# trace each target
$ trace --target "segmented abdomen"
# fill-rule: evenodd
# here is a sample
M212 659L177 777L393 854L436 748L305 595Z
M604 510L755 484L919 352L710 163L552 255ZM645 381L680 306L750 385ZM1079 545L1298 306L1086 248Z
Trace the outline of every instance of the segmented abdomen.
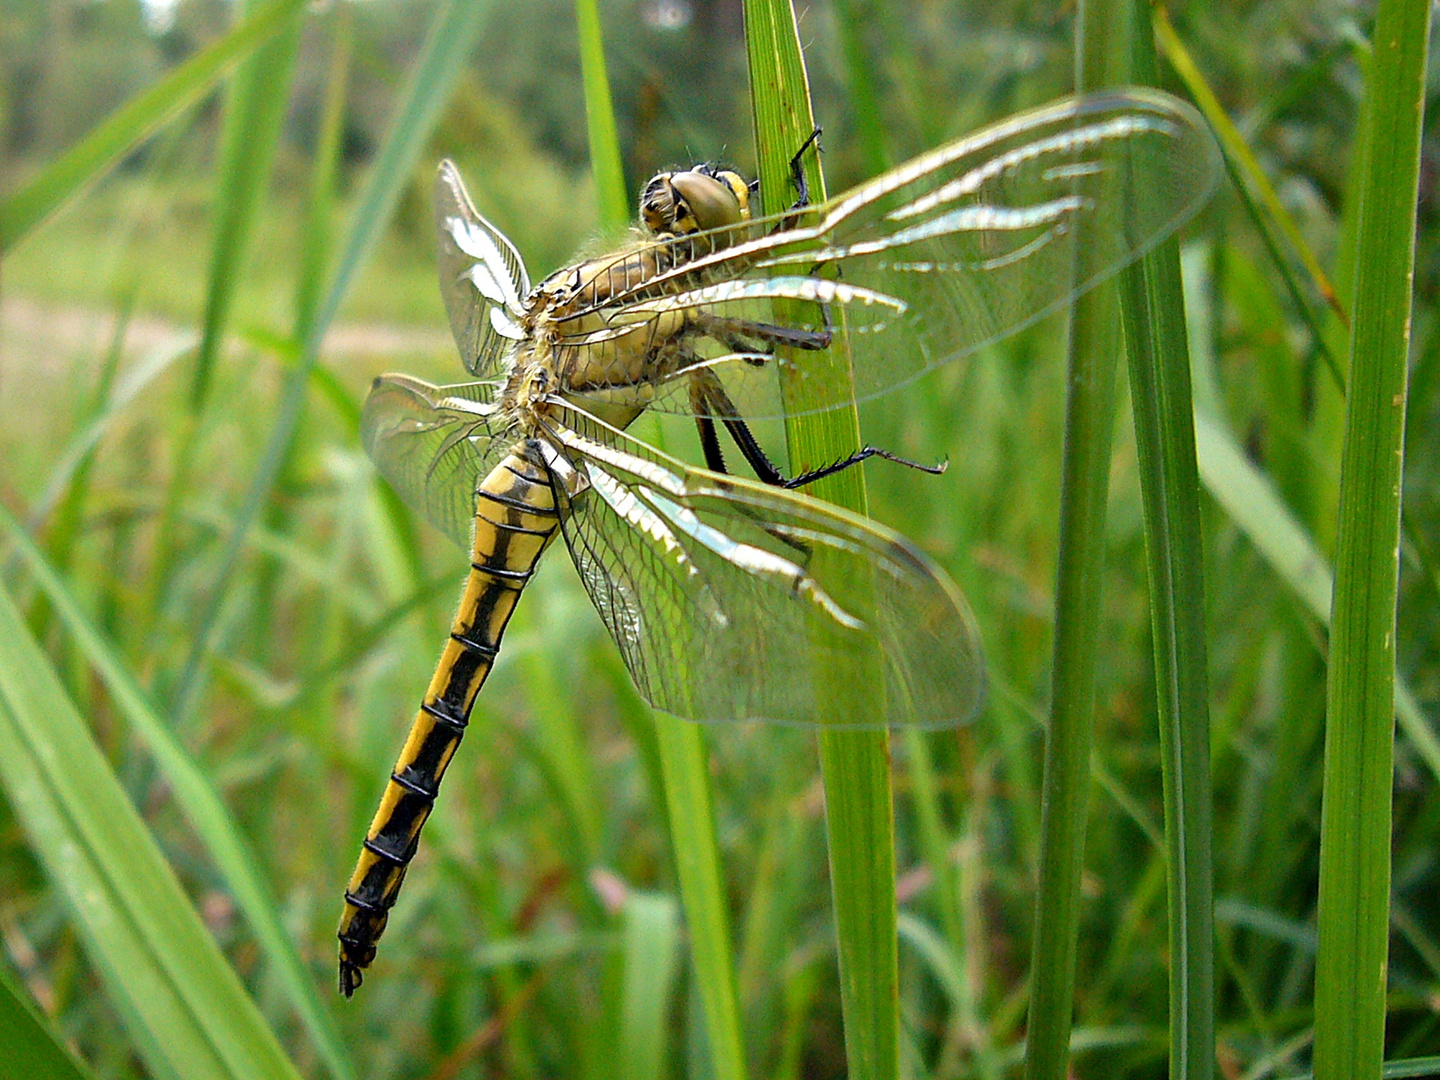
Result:
M505 625L539 557L554 536L558 523L548 469L522 443L484 478L477 493L476 522L471 569L448 642L370 826L360 856L345 893L345 907L338 929L340 991L348 998L362 982L364 968L370 964L436 796L440 781L463 735L475 699L492 666Z

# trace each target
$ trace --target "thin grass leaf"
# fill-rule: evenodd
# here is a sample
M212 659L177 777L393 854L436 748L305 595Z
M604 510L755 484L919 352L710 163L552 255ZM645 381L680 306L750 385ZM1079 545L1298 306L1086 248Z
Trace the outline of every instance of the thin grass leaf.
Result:
M425 43L400 98L391 125L352 214L346 240L323 301L302 344L299 359L283 387L271 433L224 552L207 601L198 616L192 646L178 680L169 711L173 721L188 717L238 568L246 533L266 504L287 455L304 405L310 372L317 360L323 339L351 284L378 242L433 125L464 68L491 5L470 0L448 0L437 10Z
M15 980L6 964L0 963L0 1047L4 1048L6 1074L28 1080L93 1080L94 1075L85 1063L73 1056L52 1027L35 1009L24 989Z
M198 411L206 399L214 363L228 326L230 310L242 276L260 196L266 185L285 110L300 36L300 24L296 19L242 62L229 84L221 141L221 159L213 203L217 211L201 337L191 388L191 409Z
M88 951L134 1042L136 1052L157 1076L202 1080L251 1080L255 1077L300 1078L200 920L169 867L8 596L0 590L0 752L8 764L0 781L39 861L67 903Z
M1156 5L1152 16L1155 35L1164 54L1189 91L1222 146L1224 164L1293 301L1309 329L1336 387L1343 393L1346 379L1325 331L1322 316L1316 312L1282 251L1281 236L1302 266L1312 286L1342 325L1348 319L1336 291L1239 130L1233 124L1173 27L1163 6Z
M62 575L71 569L83 524L83 512L90 490L96 455L93 444L76 461L73 473L68 474L63 498L57 507L46 538L51 559ZM109 347L103 360L99 376L93 390L83 395L78 417L81 427L90 427L106 408L123 355L124 345L134 307L133 290L126 298L115 319ZM49 620L46 606L43 602L31 611L31 624L38 638L45 638Z
M631 219L630 196L626 186L605 58L597 0L575 0L591 168L595 184L600 223L603 228L613 230L623 228Z
M38 530L65 494L101 439L131 404L144 393L174 364L189 354L196 345L193 335L185 335L181 340L161 347L149 353L118 378L104 406L76 432L59 456L39 496L32 502L26 518L26 530L33 533Z
M151 87L131 99L25 185L0 202L0 253L8 250L62 204L106 171L113 163L175 115L210 91L233 65L280 30L302 7L305 0L272 0L225 35L189 59Z
M1080 891L1087 829L1104 564L1116 363L1120 346L1115 288L1103 285L1077 300L1071 310L1068 350L1049 721L1046 728L1035 930L1032 948L1030 1009L1026 1033L1025 1076L1030 1080L1062 1080L1068 1073L1074 999L1075 967L1081 914ZM1126 24L1127 7L1087 2L1080 7L1076 31L1077 91L1097 90L1116 81L1116 60L1133 28ZM1082 249L1073 270L1077 281L1089 280L1094 274Z
M1432 1078L1440 1075L1440 1055L1418 1058L1398 1060L1385 1063L1380 1074L1383 1080L1411 1080L1411 1078ZM1317 1075L1314 1071L1286 1076L1283 1080L1316 1080Z
M894 1080L900 1069L896 878L894 816L888 734L883 731L822 731L818 737L823 783L848 1074L855 1080ZM814 131L815 123L794 8L784 0L746 0L744 8L760 185L766 212L782 211L794 197L788 162ZM839 461L860 446L857 412L853 406L788 418L785 425L791 464ZM847 717L884 715L876 687L882 684L865 657L856 657L850 671L837 672L830 706ZM862 470L849 469L809 485L807 493L863 514L867 504ZM850 378L843 346L812 357L807 378L811 385L848 385ZM804 160L812 200L826 196L818 152L811 148ZM783 379L782 392L789 410L806 414L805 391L799 380Z
M709 1066L716 1080L743 1080L747 1073L735 978L731 935L718 847L708 757L704 734L699 725L657 712L654 717L673 852L686 919L695 983L704 1017Z
M1318 909L1319 948L1316 961L1314 1066L1317 1080L1364 1080L1381 1075L1385 1036L1395 689L1395 642L1401 489L1421 127L1431 10L1430 0L1383 0L1377 9L1362 162L1350 374L1343 444L1328 679Z
M1334 574L1315 542L1285 504L1269 480L1248 459L1232 435L1217 422L1198 410L1195 417L1197 456L1201 480L1212 495L1309 612L1327 628L1330 624ZM1440 740L1419 706L1404 677L1396 673L1395 712L1401 731L1436 779L1440 781Z
M621 1000L620 1054L625 1080L659 1080L663 1076L672 999L679 965L679 912L672 897L631 890L627 895L623 912L624 928L622 938L623 985Z
M285 931L278 905L260 873L260 862L212 782L149 702L143 690L100 632L93 626L38 549L0 507L0 528L4 528L89 664L100 675L120 712L151 752L176 801L204 845L273 968L277 980L331 1074L339 1080L350 1080L358 1074L329 1011L321 1002L309 974Z
M1132 394L1132 409L1143 510L1164 788L1170 916L1170 1076L1176 1080L1209 1080L1215 1072L1212 808L1209 705L1203 569L1203 533L1199 502L1188 345L1177 241L1172 237L1120 276L1120 295ZM1150 33L1131 34L1130 74L1140 83L1155 82L1154 42ZM1148 5L1136 1L1134 18L1137 29L1147 25Z
M1251 215L1263 227L1272 226L1284 236L1292 252L1304 268L1314 289L1342 322L1348 320L1336 290L1244 138L1226 113L1173 26L1164 7L1155 6L1152 17L1157 43L1211 126L1229 162L1239 173L1231 172L1242 192L1253 189L1265 211L1263 215Z
M901 912L896 923L900 939L907 943L925 965L948 999L953 1013L963 1015L974 1012L973 994L955 954L945 939L926 923L907 912Z
M301 265L296 279L295 324L295 341L303 341L308 337L319 301L326 267L332 254L331 221L344 132L344 121L354 40L352 8L351 4L337 4L332 8L333 40L305 208ZM354 408L358 427L359 410Z

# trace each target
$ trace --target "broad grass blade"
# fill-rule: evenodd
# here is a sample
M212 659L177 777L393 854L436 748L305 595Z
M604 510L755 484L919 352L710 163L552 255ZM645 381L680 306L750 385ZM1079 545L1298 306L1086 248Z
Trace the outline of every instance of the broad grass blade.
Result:
M7 593L0 592L0 752L7 764L0 781L40 863L66 901L88 952L134 1041L135 1050L155 1076L201 1080L251 1080L255 1077L299 1080L299 1075L205 928L28 629Z

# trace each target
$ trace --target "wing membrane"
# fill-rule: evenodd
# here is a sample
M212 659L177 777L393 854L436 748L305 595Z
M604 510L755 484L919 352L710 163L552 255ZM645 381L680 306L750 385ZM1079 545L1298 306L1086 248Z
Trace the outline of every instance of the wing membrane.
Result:
M494 386L483 382L438 386L404 375L391 374L377 378L364 405L361 422L362 444L385 478L408 505L468 551L472 540L477 485L511 448L517 437L509 419L498 412L493 400Z
M656 707L697 720L755 719L800 724L949 726L970 720L983 702L985 679L980 637L964 599L940 570L902 537L872 522L803 496L685 465L579 412L567 410L553 436L588 484L561 504L562 529L583 582L644 696ZM842 683L851 678L884 692L883 714L835 716L827 706L847 698Z
M517 322L524 316L524 300L531 288L524 262L508 238L475 210L455 165L446 158L438 168L435 192L435 212L440 285L452 332L466 369L480 379L498 374L507 355L524 335Z
M751 225L752 238L677 267L576 316L573 334L562 324L562 344L597 348L597 324L634 334L636 322L671 325L680 313L813 335L825 329L824 303L835 323L845 325L857 398L882 393L941 363L973 352L1041 319L1149 250L1190 218L1205 201L1219 176L1216 150L1197 113L1170 96L1138 89L1061 100L931 151L800 215L796 227L764 235L781 217ZM849 388L822 385L805 394L815 410L833 407L847 400ZM806 353L794 351L762 371L773 381L780 366L791 365L791 378L805 379ZM769 348L739 347L733 340L708 349L707 358L763 355ZM717 367L743 383L757 381L752 362ZM685 396L659 394L653 407L686 409ZM736 388L737 403L755 396Z

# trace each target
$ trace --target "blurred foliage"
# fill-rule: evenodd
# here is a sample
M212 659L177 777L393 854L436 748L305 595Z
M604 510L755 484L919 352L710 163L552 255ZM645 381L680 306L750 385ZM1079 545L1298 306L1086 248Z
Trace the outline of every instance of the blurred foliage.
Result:
M571 4L495 2L468 74L448 105L382 246L341 312L264 528L252 534L195 721L180 733L245 829L317 982L331 984L338 899L401 732L438 654L464 558L436 534L397 515L357 444L354 410L370 377L391 368L446 382L460 377L434 281L429 195L434 160L456 157L482 210L515 239L537 279L593 238L595 227ZM304 211L335 39L333 2L307 14L295 85L227 347L185 471L175 466L189 374L183 354L113 415L105 402L197 324L205 291L219 98L178 120L7 256L0 279L0 500L26 518L85 424L106 417L93 457L37 515L37 535L76 596L159 703L172 691L223 545L265 441L286 370ZM602 867L638 890L676 891L644 710L564 556L553 555L520 606L370 980L338 1018L365 1076L622 1076L614 1051L623 916L592 877ZM992 663L992 704L977 725L928 738L960 880L962 926L938 964L904 920L939 934L941 904L922 863L904 744L895 745L905 1051L915 1076L1004 1076L1022 1039L1038 824L1039 728L1048 682L1064 378L1054 322L864 407L866 440L951 469L935 481L881 466L868 471L872 511L941 560L975 605ZM1290 1075L1307 1061L1326 636L1225 514L1207 501L1222 1069L1225 1077ZM1128 422L1119 424L1114 454L1095 764L1078 980L1076 1077L1164 1076L1167 1014L1160 780L1139 495ZM1069 6L961 0L853 0L805 6L801 18L831 188L1067 88L1072 64ZM803 732L757 727L713 732L716 803L754 1076L833 1077L844 1069L814 744ZM1367 14L1340 0L1196 1L1172 13L1179 33L1344 296L1356 115L1365 86ZM1186 238L1197 397L1224 422L1328 554L1333 531L1340 398L1252 223L1227 189ZM0 191L8 189L230 23L225 0L0 0ZM708 158L754 167L737 0L618 0L600 5L631 189L658 167ZM1424 142L1399 621L1399 667L1434 726L1440 697L1440 139ZM198 908L305 1073L320 1069L166 785L23 572L0 547L0 571ZM117 1014L8 807L0 802L0 959L101 1076L142 1076ZM1389 1056L1440 1052L1440 804L1436 779L1402 740L1397 751ZM354 3L337 224L362 182L433 8L421 0ZM664 1067L679 1076L703 1039L681 976ZM854 110L857 73L841 45L842 17L858 42L878 112L869 128ZM156 519L172 494L181 510L173 560L156 574ZM695 456L683 427L668 448Z

